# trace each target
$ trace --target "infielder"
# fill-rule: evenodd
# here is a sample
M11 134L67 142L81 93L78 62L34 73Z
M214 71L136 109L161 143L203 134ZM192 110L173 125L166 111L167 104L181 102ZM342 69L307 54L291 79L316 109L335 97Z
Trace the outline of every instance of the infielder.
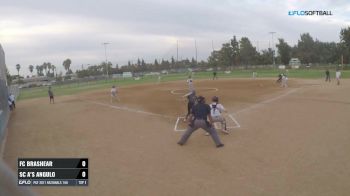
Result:
M288 78L285 74L284 74L283 73L282 78L281 87L285 88L289 86L287 84Z
M112 104L113 102L113 100L116 99L119 101L120 101L119 97L117 95L118 91L116 87L116 86L113 85L110 91L111 95L111 100L110 100Z
M187 80L189 91L189 92L193 92L195 90L193 84L192 76L190 75Z
M328 82L326 81L331 82L330 75L330 71L327 69L325 73L326 74L326 78L325 81Z
M275 82L277 83L281 83L282 81L283 74L279 74L278 77L277 81Z
M218 79L217 74L217 72L215 70L213 73L213 80L217 79L216 80Z
M341 73L339 69L336 70L336 75L337 85L341 85L340 84Z
M50 105L52 101L53 105L54 103L54 95L52 91L51 87L50 85L48 92L49 97L50 101Z

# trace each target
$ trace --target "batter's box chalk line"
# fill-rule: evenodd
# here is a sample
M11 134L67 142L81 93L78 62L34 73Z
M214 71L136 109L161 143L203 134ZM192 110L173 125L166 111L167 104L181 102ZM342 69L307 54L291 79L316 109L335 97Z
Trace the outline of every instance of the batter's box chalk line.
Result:
M239 128L241 127L239 123L234 117L232 114L230 114L228 115L229 119L231 119L235 125L236 126L228 126L225 128L230 129L234 129ZM184 117L179 116L176 121L175 123L174 130L175 131L177 131L182 132L186 130L187 129L179 129L178 125L180 121L184 120L186 118ZM214 124L215 128L217 129L221 128L220 127L219 128L215 122Z

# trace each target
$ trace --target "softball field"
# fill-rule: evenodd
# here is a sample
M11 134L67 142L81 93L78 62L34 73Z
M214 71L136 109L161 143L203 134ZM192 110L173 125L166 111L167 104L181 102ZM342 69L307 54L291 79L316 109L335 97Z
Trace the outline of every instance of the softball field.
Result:
M343 80L339 87L334 82L326 83L321 79L306 80L298 79L290 79L288 88L282 88L272 79L241 79L195 80L194 85L198 94L206 97L208 103L213 95L218 95L222 104L230 111L226 115L231 134L218 133L226 147L217 149L210 137L205 136L203 130L196 131L185 146L180 146L176 144L186 126L181 117L187 113L186 99L181 96L187 93L187 85L185 81L168 82L157 84L145 84L120 88L120 102L110 103L109 89L98 90L71 95L56 97L55 104L49 104L48 98L29 99L18 102L16 110L12 114L9 124L4 159L16 171L18 157L89 157L89 187L36 187L34 191L44 196L57 195L153 195L231 195L287 195L348 195L350 191L350 98L350 79Z

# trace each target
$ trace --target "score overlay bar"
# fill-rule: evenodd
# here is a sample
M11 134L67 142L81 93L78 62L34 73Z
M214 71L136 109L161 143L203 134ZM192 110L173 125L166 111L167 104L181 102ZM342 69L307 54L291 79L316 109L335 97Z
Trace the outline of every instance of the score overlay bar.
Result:
M88 186L88 169L89 163L88 158L19 158L17 166L18 166L18 185L21 186Z

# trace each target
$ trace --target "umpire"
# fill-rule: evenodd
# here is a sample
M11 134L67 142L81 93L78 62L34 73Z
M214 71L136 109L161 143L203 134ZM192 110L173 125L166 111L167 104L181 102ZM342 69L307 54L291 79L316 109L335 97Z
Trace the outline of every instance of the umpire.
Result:
M205 103L205 98L202 96L197 97L198 103L192 108L191 121L187 129L183 135L178 143L180 145L184 145L193 132L197 130L199 128L201 128L208 132L211 136L213 140L218 148L225 146L221 142L215 129L210 122L211 122L212 122L211 116L210 113L211 110L209 105ZM209 122L208 123L207 118L211 121Z

